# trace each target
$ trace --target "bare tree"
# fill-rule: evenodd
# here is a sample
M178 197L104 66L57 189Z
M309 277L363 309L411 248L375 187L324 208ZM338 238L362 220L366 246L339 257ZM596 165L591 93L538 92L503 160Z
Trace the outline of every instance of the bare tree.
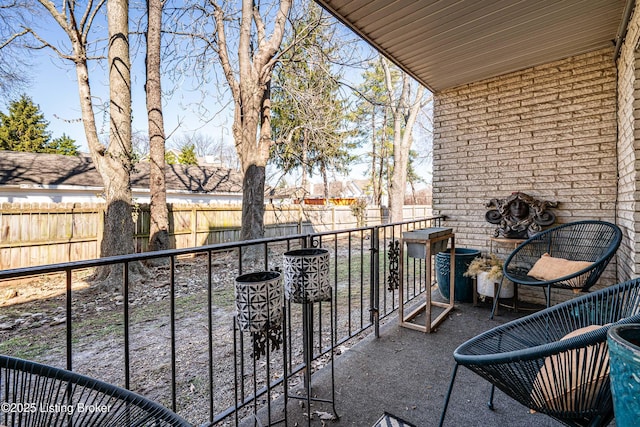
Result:
M165 153L165 137L162 104L161 75L161 45L162 13L164 4L163 0L147 0L147 12L148 22L146 34L146 83L145 88L147 109L150 152L150 229L149 246L151 250L161 250L169 248L169 222L166 198Z
M20 37L27 33L24 29L20 27L21 23L26 21L27 16L32 17L35 13L29 2L12 1L0 2L0 97L4 97L9 98L28 83L29 77L29 68L28 56L21 51L21 42Z
M134 225L132 217L132 196L130 178L132 166L131 87L129 45L128 8L128 0L107 0L107 9L109 44L108 57L110 105L109 103L110 125L109 145L107 149L89 142L94 162L103 179L107 204L105 219L105 231L101 246L101 254L106 255L126 254L134 252ZM69 7L73 7L73 3L69 1ZM85 116L83 107L83 121ZM88 88L88 75L86 89Z
M20 32L16 33L14 40L29 35L33 37L24 44L29 48L36 49L49 48L61 58L74 64L77 80L83 124L87 141L94 165L102 178L107 208L104 225L104 236L101 246L101 256L117 255L134 252L133 235L134 228L131 213L131 202L130 173L132 166L130 72L128 41L128 2L124 0L108 0L107 8L109 31L108 59L110 86L110 136L108 145L103 144L99 138L94 112L89 74L88 61L99 58L89 54L89 40L94 22L107 1L101 0L86 3L85 9L77 8L77 1L63 1L60 6L49 0L38 0L39 4L67 36L69 44L64 47L59 41L49 42L25 21Z
M424 87L419 84L412 100L410 77L405 73L401 73L401 89L399 95L395 95L396 91L393 84L391 70L386 59L381 58L382 67L385 75L385 80L389 101L389 109L391 113L393 125L393 166L391 174L389 194L390 214L391 222L402 221L403 217L404 196L406 191L407 175L409 160L409 154L413 140L412 131L421 108L425 105Z
M270 118L270 87L273 69L277 62L277 54L283 39L287 17L292 5L292 0L278 0L271 28L271 34L267 36L267 26L261 14L260 5L251 0L242 0L238 44L227 41L227 27L230 19L221 5L213 1L216 36L216 51L234 101L234 116L232 130L243 173L243 194L241 239L245 240L264 237L264 203L265 171L272 141ZM231 51L236 47L237 65L235 69Z

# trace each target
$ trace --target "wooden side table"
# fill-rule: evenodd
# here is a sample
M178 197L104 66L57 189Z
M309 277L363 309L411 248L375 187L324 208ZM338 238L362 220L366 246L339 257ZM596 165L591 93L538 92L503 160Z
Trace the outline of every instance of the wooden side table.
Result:
M490 237L490 252L493 253L493 245L495 244L501 247L505 247L511 251L515 250L519 245L523 243L526 239L507 238L501 237ZM517 313L518 309L518 285L514 284L513 308ZM494 288L494 296L497 292L497 284ZM499 304L497 304L495 314L497 314ZM474 291L474 299L476 295L475 288ZM477 279L474 278L474 284Z
M493 253L493 248L494 242L498 246L506 247L512 249L510 250L514 250L527 239L502 238L504 237L490 237L490 252Z
M418 237L403 237L400 247L400 253L399 274L400 278L399 285L399 296L400 302L399 307L400 325L412 329L427 333L429 333L440 324L454 307L455 279L455 237L451 229L437 229L438 231L433 233L429 233L430 228L423 230L418 230L422 235ZM426 277L427 283L424 302L407 314L405 314L404 291L404 248L407 243L416 243L425 245L424 257L426 264ZM431 294L432 272L432 258L435 254L434 246L440 242L445 242L450 239L451 242L450 247L450 284L449 301L445 303L432 300ZM423 310L425 313L425 325L412 322ZM444 308L444 311L439 314L436 318L432 320L433 314L432 307Z

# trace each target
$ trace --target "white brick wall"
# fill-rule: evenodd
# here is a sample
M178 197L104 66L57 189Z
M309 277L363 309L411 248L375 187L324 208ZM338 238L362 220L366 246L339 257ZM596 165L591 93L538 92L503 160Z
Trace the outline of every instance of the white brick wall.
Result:
M636 129L640 129L640 72L640 56L636 50L640 34L640 12L637 7L628 27L628 31L618 61L618 169L619 177L617 223L623 230L625 236L618 254L618 267L619 277L623 280L637 276L640 270L638 238L640 234L640 224L638 212L638 162L637 151L639 147L640 135Z
M485 221L486 203L492 198L504 198L513 192L520 191L542 199L560 202L556 212L559 224L584 219L598 219L616 222L617 167L616 144L616 70L612 49L605 49L444 91L435 96L434 120L433 191L434 213L448 216L447 225L455 229L457 246L488 250L494 226ZM616 280L614 268L610 268L602 278L611 282ZM635 182L635 177L628 177L629 181Z

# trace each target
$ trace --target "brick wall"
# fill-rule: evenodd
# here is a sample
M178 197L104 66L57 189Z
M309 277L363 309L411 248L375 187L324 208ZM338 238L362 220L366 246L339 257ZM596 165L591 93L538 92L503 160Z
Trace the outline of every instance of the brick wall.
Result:
M618 165L619 177L617 223L623 230L625 236L618 252L618 270L620 279L624 280L637 276L640 269L638 257L640 251L638 239L640 235L640 227L637 218L639 194L638 185L639 160L637 156L638 142L640 135L636 135L636 129L640 129L640 86L637 82L640 77L640 57L636 50L640 34L640 12L637 7L629 23L625 42L622 46L618 63Z
M494 226L485 221L486 203L492 198L503 198L518 190L541 199L560 202L555 212L559 223L585 219L599 219L615 222L617 185L616 178L616 70L612 49L605 49L444 91L435 96L434 119L433 201L435 213L449 216L447 224L455 229L457 246L488 250ZM611 267L604 276L611 281L615 281L615 273ZM503 253L512 248L502 248Z

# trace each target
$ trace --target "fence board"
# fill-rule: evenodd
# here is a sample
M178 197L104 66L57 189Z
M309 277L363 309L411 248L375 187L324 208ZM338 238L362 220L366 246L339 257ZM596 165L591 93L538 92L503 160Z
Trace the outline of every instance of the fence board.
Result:
M99 256L105 206L101 204L34 204L0 203L0 269L6 269L92 259ZM242 208L234 205L225 206L197 205L169 205L169 228L171 248L183 248L240 240ZM265 237L273 237L356 228L358 223L349 206L266 205L265 210ZM136 252L148 251L150 217L148 204L134 207L135 243ZM431 216L431 208L427 206L405 206L404 220ZM381 224L383 217L379 208L370 207L366 211L366 226Z

